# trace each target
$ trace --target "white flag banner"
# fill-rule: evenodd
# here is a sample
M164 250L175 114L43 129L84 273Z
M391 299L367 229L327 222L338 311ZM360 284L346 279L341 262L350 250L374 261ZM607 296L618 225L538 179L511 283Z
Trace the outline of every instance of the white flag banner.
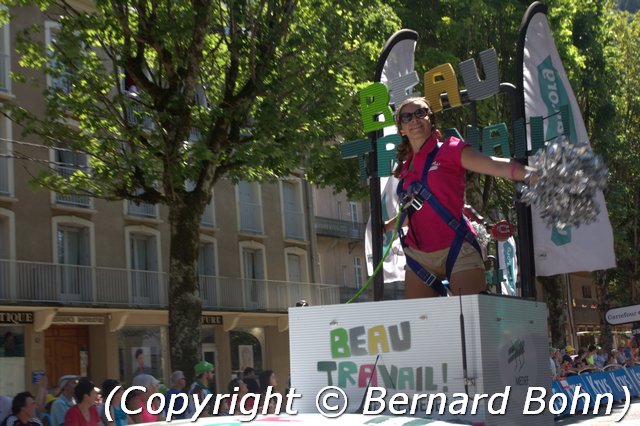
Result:
M420 95L413 91L413 87L419 83L419 79L414 69L414 54L418 35L414 31L404 29L397 32L387 41L379 59L375 80L385 84L389 90L390 100L390 105L397 105L406 98ZM384 236L382 253L384 254L391 243L391 248L389 254L383 261L383 281L387 283L399 281L404 281L406 259L399 238L390 241L393 232L387 232ZM380 178L382 217L383 222L392 218L398 213L399 203L396 193L398 181L394 176ZM367 262L367 272L370 277L377 265L373 265L371 216L367 224L365 235L365 251ZM383 137L397 133L395 125L383 129Z
M515 239L511 236L507 240L498 242L498 249L499 267L503 272L502 279L503 277L502 286L502 294L512 296L516 296L516 284L518 271Z
M570 116L570 142L588 142L588 135L575 97L558 54L546 17L546 7L539 7L529 18L524 44L523 59L523 85L526 123L534 116L549 117L544 120L544 141L565 133L560 115L556 114L562 105L568 105ZM612 230L603 193L599 190L596 199L600 207L600 213L596 222L578 227L568 227L563 230L548 226L543 222L537 209L532 205L532 225L536 276L546 276L581 271L594 271L615 267L615 260ZM532 146L531 132L527 132L527 146L530 151Z
M388 232L384 234L383 247L383 255L391 242L392 245L388 256L384 259L383 266L384 282L387 283L399 281L404 281L406 259L399 238L389 242L393 232ZM382 211L382 220L384 222L395 216L398 210L399 202L396 194L396 190L399 180L392 176L385 178L381 178L382 197L381 201ZM372 275L376 265L373 265L371 228L371 218L369 218L366 229L365 236L365 248L367 263L367 271L369 276Z

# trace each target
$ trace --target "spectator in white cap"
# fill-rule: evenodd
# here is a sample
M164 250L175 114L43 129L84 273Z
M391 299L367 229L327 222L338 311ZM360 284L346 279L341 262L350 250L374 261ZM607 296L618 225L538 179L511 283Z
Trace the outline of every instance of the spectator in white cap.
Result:
M74 397L75 388L79 378L79 376L73 375L63 375L58 382L58 389L57 398L51 405L51 426L63 426L65 416L68 410L76 404Z
M140 374L135 376L132 382L132 386L142 386L146 391L136 391L131 393L127 404L130 410L134 411L141 408L141 413L131 415L131 420L135 423L146 423L155 422L159 420L158 414L153 414L150 412L148 403L151 396L159 391L159 386L160 382L153 376L148 374ZM154 398L154 405L156 405L158 400ZM152 406L154 413L157 408Z

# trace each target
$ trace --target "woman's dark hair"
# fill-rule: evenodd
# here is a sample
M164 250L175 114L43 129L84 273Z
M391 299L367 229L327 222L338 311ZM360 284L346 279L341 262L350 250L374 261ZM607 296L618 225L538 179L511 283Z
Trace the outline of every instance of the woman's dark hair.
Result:
M428 115L432 126L432 132L436 130L436 119L432 109L428 101L423 97L412 97L406 99L399 104L395 112L395 122L399 133L402 122L401 124L400 115L402 110L406 105L416 103L424 103L427 107L429 111ZM392 176L399 177L403 162L406 160L411 152L411 146L407 137L401 134L402 141L397 148L397 157L398 165L394 171Z
M274 374L273 370L263 370L259 375L259 382L261 389L262 392L265 393L267 392L267 389L270 384L270 379L273 374Z
M85 395L90 395L92 391L95 387L94 383L87 378L81 378L78 382L73 393L77 403L81 403Z
M115 379L107 379L102 383L101 390L101 394L102 398L106 401L107 396L112 392L115 387L120 385L119 381Z
M139 355L143 354L143 350L142 348L138 348L135 353L134 359L135 358L136 360L139 356Z
M227 389L228 387L228 391L230 394L234 394L237 392L234 388L238 387L239 389L240 387L239 383L243 381L242 380L238 378L233 378L229 383Z
M27 398L30 398L35 399L33 395L29 392L23 392L19 393L13 398L12 403L12 414L16 416L18 415L21 409L25 406L26 406L26 402Z

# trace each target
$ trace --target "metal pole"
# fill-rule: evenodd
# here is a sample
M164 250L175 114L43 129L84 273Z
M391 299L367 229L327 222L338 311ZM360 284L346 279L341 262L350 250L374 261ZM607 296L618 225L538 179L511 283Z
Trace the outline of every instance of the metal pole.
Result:
M535 260L533 250L532 219L530 207L520 202L516 202L516 210L518 226L518 252L519 266L521 274L522 298L536 298L535 275ZM511 119L513 123L523 117L523 113L520 98L521 94L512 83L500 83L500 92L507 94L510 101ZM516 160L526 165L528 161L526 156Z
M494 278L496 289L496 294L502 294L501 283L499 275L500 268L499 265L499 244L498 240L495 240L495 249L496 253L494 261Z
M378 175L377 156L377 132L373 131L369 135L372 145L372 150L369 155L370 196L371 216L372 254L374 269L382 260L383 249L381 191L380 188L380 179ZM380 301L384 299L384 275L382 270L375 275L373 280L374 288L374 301Z

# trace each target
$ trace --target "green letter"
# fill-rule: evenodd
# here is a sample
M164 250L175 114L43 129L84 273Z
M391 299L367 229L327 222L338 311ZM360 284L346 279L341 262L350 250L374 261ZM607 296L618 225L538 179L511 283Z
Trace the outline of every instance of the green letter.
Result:
M344 361L339 363L338 376L338 386L342 388L347 387L347 381L352 385L356 385L356 380L352 376L353 374L357 374L357 369L358 371L357 365L353 362L348 361Z
M334 358L347 357L351 356L348 344L348 335L347 331L343 328L338 328L330 331L331 348L332 356Z
M363 89L360 93L361 114L365 132L380 130L395 124L392 111L389 105L390 98L386 86L382 83L374 83ZM384 121L377 121L377 118L381 113L384 117Z
M511 157L508 136L508 130L505 123L499 123L483 128L483 152L488 155L495 155L499 154L500 157L507 158ZM501 148L501 153L496 150L497 146Z
M337 367L336 362L332 361L321 361L317 362L317 371L323 371L327 372L327 382L328 386L332 386L332 376L331 372L335 371Z
M396 156L396 148L402 141L400 134L393 134L377 139L378 176L381 177L390 176L392 171L392 160L395 160ZM391 150L387 149L387 145L391 144L395 145Z

